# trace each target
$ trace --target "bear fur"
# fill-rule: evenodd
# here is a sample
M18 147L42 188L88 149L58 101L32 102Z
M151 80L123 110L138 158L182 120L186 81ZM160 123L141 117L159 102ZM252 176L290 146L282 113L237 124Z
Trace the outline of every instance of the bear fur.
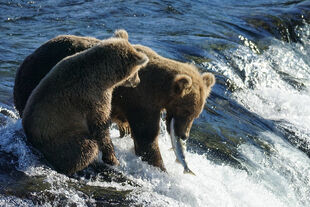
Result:
M73 55L84 50L92 47L99 43L98 39L93 38L89 37L79 37L71 35L62 35L52 39L41 46L33 53L27 57L25 59L17 71L15 78L14 91L14 104L21 118L27 101L32 91L39 83L42 78L61 60L65 57Z
M63 59L52 68L44 77L32 92L28 100L24 110L22 124L28 140L33 146L39 150L54 168L58 171L69 175L85 168L98 156L100 150L102 153L102 161L108 164L118 164L110 138L109 133L112 93L114 88L128 80L138 73L138 70L148 62L147 56L142 53L135 50L127 40L120 38L111 38L100 42L92 48Z
M114 90L112 100L112 112L111 116L112 120L117 123L123 135L125 131L130 131L134 141L135 153L150 164L159 168L165 171L165 169L158 145L158 138L160 126L160 112L166 110L166 124L168 132L170 132L170 123L173 117L175 121L174 129L176 136L186 139L188 138L193 121L197 118L202 111L206 100L210 93L211 89L215 82L215 78L213 74L209 73L200 74L195 66L190 64L178 62L161 56L149 48L141 45L134 45L135 49L146 54L149 59L148 64L139 71L140 83L136 88L131 88L119 87Z
M139 71L140 83L136 88L117 87L113 92L112 101L112 112L111 117L113 122L116 122L120 130L121 136L131 132L135 147L135 152L151 165L158 167L163 170L165 169L158 145L158 140L160 116L161 111L166 110L166 122L168 131L170 131L170 123L173 117L175 120L175 131L176 135L184 139L188 138L193 121L197 118L203 109L206 100L215 82L215 78L213 74L209 73L200 74L195 66L165 58L159 55L150 48L140 45L133 45L136 50L142 52L148 56L149 60L148 64ZM29 88L26 89L22 87L28 78L33 77L33 73L39 73L31 68L35 68L46 74L52 68L44 65L38 66L35 61L39 61L40 57L50 56L50 62L56 58L42 45L41 53L36 51L31 64L21 66L18 71L17 75L24 78L16 79L14 91L14 100L21 103L27 101L27 94L23 96L21 94L34 89L35 84L29 83ZM122 30L117 30L114 35L115 37L128 38L126 31ZM53 51L63 50L62 46L52 42ZM76 50L76 43L67 45L66 51ZM92 47L92 43L84 45L86 49ZM16 106L17 110L21 113L24 108ZM79 41L79 37L74 37L75 41ZM58 39L65 39L61 35ZM81 38L80 41L85 42Z
M39 83L42 78L60 61L64 58L85 50L90 48L98 44L101 41L92 37L86 37L71 35L60 35L48 41L42 45L26 58L18 69L15 78L14 91L13 89L14 104L21 118L22 117L24 108L29 97L32 91ZM115 37L124 39L128 41L128 33L124 30L115 30ZM122 85L126 87L133 87L135 83L139 83L139 78L136 73L134 77L133 76L134 81L125 81Z

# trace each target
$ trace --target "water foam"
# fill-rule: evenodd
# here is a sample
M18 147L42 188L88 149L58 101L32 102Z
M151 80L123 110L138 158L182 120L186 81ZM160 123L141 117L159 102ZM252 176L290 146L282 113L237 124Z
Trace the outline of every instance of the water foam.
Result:
M251 111L267 119L280 121L284 120L293 125L298 129L305 129L310 135L310 108L308 107L310 103L310 63L308 59L310 52L310 44L309 40L310 32L310 25L296 28L297 34L299 35L301 42L293 43L288 43L277 40L272 40L272 43L267 50L260 54L253 52L251 48L246 45L242 46L228 54L226 54L228 58L224 60L220 57L216 62L204 64L210 69L221 73L231 80L236 85L237 89L233 94L233 98Z
M240 151L246 156L253 160L257 165L255 171L249 174L245 171L236 169L225 165L216 165L207 159L206 155L200 155L189 152L186 152L186 158L192 170L195 172L196 176L183 174L183 169L181 165L175 162L175 155L170 151L171 145L169 136L166 132L160 135L159 143L161 151L168 174L162 172L148 165L135 156L133 150L133 142L129 137L120 139L117 131L112 130L113 140L116 150L116 152L121 164L119 169L142 187L136 188L131 194L138 204L145 206L266 206L301 206L298 198L294 190L297 186L284 176L279 178L279 182L275 179L277 175L281 174L285 163L282 163L280 167L273 167L288 158L282 156L282 152L279 152L274 159L274 165L262 166L261 160L269 160L270 157L256 149L248 145L244 145L240 146ZM293 170L292 174L297 175L306 167L296 164L288 169ZM297 155L289 159L290 163L294 163L296 156L304 158L298 163L309 163L302 153ZM292 154L290 145L286 144L284 148L279 147L279 151L288 148L286 154ZM307 189L308 185L300 181L298 184L303 192ZM306 180L310 178L308 174L304 174L302 178L294 177L294 179ZM287 191L294 196L289 197L284 193L278 193L282 191ZM303 194L304 203L310 203L307 197ZM262 169L265 174L263 177L259 173Z
M242 89L233 93L233 97L251 111L256 113L264 118L277 121L279 127L287 129L294 132L298 139L294 138L294 143L298 145L303 145L303 149L310 149L310 63L308 59L310 52L310 44L309 40L310 34L310 26L306 25L296 29L301 41L297 43L285 43L277 41L273 44L261 55L249 53L250 60L246 58L242 58L244 51L242 47L236 51L236 55L243 64L237 64L241 69L246 65L246 70L251 71L246 75L254 78L257 83L251 88L246 87L246 82L238 82ZM252 76L253 73L257 73L257 76ZM256 65L252 64L253 61Z
M4 127L0 128L0 150L9 153L13 155L18 158L18 163L17 170L23 172L28 176L44 176L44 182L50 184L50 188L45 191L57 197L65 197L68 205L73 204L77 206L87 206L87 202L88 203L94 202L91 198L87 199L80 192L68 187L68 182L75 183L79 181L68 177L53 170L40 161L40 154L34 154L31 148L26 143L25 135L22 130L21 119L16 119L8 117L7 119L7 123ZM5 203L5 206L14 206L18 205L23 206L33 206L34 204L30 201L24 199L22 200L13 196L0 196L0 206L2 206L1 202ZM56 199L55 203L47 203L42 206L52 206L59 201ZM13 111L10 112L14 113Z
M255 166L255 170L253 171L251 176L262 186L269 190L272 194L281 199L282 202L286 204L286 206L307 206L310 204L310 200L308 196L310 192L309 186L310 172L310 160L305 154L274 134L270 132L265 132L261 134L261 138L268 141L273 144L271 154L269 155L253 146L253 145L246 144L239 146L239 151L245 155Z
M30 200L28 200L17 198L13 196L4 196L0 195L0 206L7 207L25 206L26 206L30 207L35 206Z
M129 199L133 199L137 205L150 206L292 206L310 206L309 196L310 166L309 158L303 153L273 133L267 132L260 134L261 138L271 143L271 155L249 144L243 144L237 149L253 164L248 167L249 172L237 169L227 165L217 165L209 160L207 154L201 155L189 152L184 152L190 168L195 172L196 176L183 174L183 167L175 162L175 156L171 149L171 141L162 122L159 143L162 155L168 173L164 173L142 161L135 155L133 142L130 137L120 138L117 129L111 129L111 136L120 165L114 169L121 172L136 183L138 187L127 184L122 184L115 182L104 182L99 179L94 181L85 179L81 181L91 186L114 187L119 190L132 190ZM303 44L299 43L287 43L277 42L271 45L268 50L261 54L256 53L246 46L241 46L231 57L237 67L233 68L229 64L220 61L212 66L217 72L221 72L229 78L242 90L233 91L233 98L250 110L267 119L289 122L295 131L304 130L304 138L308 140L310 133L310 111L308 106L310 102L310 69L308 64L302 56L308 54L309 48L309 28L305 27L301 32ZM71 204L75 203L79 206L86 206L92 199L86 200L84 196L78 191L68 187L67 182L80 182L60 174L45 166L26 144L24 136L20 134L21 128L21 120L9 118L6 125L0 129L0 149L14 155L18 158L18 170L25 172L29 176L43 175L48 183L52 186L49 192L56 196L61 195L65 196ZM0 204L6 202L8 206L18 203L31 206L32 202L13 197L6 197L0 196ZM304 85L301 89L283 78L283 74L293 80L302 81Z
M121 166L113 168L122 173L138 185L133 187L129 184L121 184L114 182L104 182L99 180L91 181L86 179L78 181L58 173L40 163L37 156L33 154L21 136L14 136L14 131L21 130L20 120L13 120L11 124L1 129L1 149L11 153L18 157L20 171L26 172L29 176L44 175L45 179L52 187L47 191L56 196L65 196L68 200L68 204L75 204L79 206L85 206L93 201L84 197L80 192L69 187L67 182L83 182L89 185L108 187L113 186L120 190L132 190L128 199L135 201L137 205L150 206L263 206L298 206L309 205L310 201L307 196L309 194L310 166L309 159L302 153L280 139L275 138L273 134L261 134L274 142L274 155L270 156L250 145L244 144L239 147L240 152L255 164L252 172L249 173L226 165L217 165L211 162L206 155L200 155L186 151L185 155L189 165L197 176L183 174L183 167L175 161L175 156L171 148L170 138L165 128L165 124L161 121L161 131L159 143L163 159L168 173L164 173L144 162L134 154L133 140L129 137L119 138L119 132L115 128L111 129L111 137ZM32 205L30 201L20 199L12 197L1 197L0 202L8 202L8 205L21 202L28 206Z

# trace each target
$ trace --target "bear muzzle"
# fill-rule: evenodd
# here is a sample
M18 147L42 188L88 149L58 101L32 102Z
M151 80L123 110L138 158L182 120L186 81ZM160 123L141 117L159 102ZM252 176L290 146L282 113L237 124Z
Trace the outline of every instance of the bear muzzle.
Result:
M140 79L138 73L137 71L133 76L130 77L121 85L127 87L132 87L134 88L138 86L140 82Z

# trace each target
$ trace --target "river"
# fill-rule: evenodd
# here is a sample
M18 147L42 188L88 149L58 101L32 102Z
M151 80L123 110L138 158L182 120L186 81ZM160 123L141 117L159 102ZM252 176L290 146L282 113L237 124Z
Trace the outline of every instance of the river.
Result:
M191 206L199 207L211 206L245 207L278 206L293 207L310 206L310 21L310 1L292 0L220 0L198 1L182 0L177 1L161 0L142 1L136 0L120 1L80 0L44 0L40 1L14 0L0 0L0 202L0 206ZM60 174L48 167L42 156L28 144L21 125L21 120L14 108L13 99L14 78L17 69L24 59L43 43L59 34L68 34L88 36L104 39L111 36L114 30L120 28L127 29L131 43L142 44L150 47L161 55L180 61L193 63L203 71L212 72L216 77L216 83L201 115L194 123L187 145L186 158L191 169L195 172L196 176L183 174L182 166L176 163L164 122L162 120L159 143L164 162L168 173L164 173L147 164L134 154L133 143L129 137L121 139L115 125L111 125L111 134L120 166L100 169L89 168L71 177Z

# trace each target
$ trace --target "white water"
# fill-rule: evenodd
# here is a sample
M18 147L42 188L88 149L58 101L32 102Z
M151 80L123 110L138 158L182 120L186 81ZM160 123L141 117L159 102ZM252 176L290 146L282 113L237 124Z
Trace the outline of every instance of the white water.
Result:
M235 99L251 111L256 113L267 119L279 120L283 119L295 125L308 129L310 129L310 107L308 107L310 100L310 66L303 60L307 59L309 62L310 48L310 25L305 26L297 29L299 36L301 36L301 43L287 43L276 40L272 40L273 42L263 54L259 54L255 51L245 41L244 46L240 46L231 56L240 71L246 75L244 80L228 65L224 62L219 61L210 67L215 70L222 73L233 81L241 89L233 94ZM279 73L286 73L290 79L296 80L304 85L304 89L300 90L296 89L283 79Z
M140 160L134 153L132 140L128 137L120 140L117 129L110 129L117 156L121 165L115 169L122 172L142 187L134 187L128 184L124 186L116 182L89 181L83 180L89 185L106 187L110 186L120 190L133 190L130 197L143 206L232 206L240 207L281 206L310 206L310 159L302 152L272 132L265 132L260 135L262 140L268 141L272 146L270 155L249 144L242 144L238 149L251 163L249 173L226 165L217 165L208 160L207 156L186 152L186 158L190 168L195 172L196 176L184 174L182 166L175 162L175 156L171 150L171 143L163 123L161 123L161 134L159 140L159 144L168 174L162 172ZM303 132L300 137L309 141L310 119L310 89L310 68L299 55L309 55L309 27L304 27L301 32L303 43L290 44L276 41L262 54L258 54L246 45L239 48L233 55L237 65L246 75L246 79L242 80L232 69L223 62L216 62L213 69L223 73L237 84L240 89L233 94L233 98L251 111L258 114L266 119L283 120L297 132ZM66 186L66 181L79 182L58 173L43 165L20 137L13 134L21 128L20 120L10 119L8 125L0 129L0 150L14 154L19 160L19 170L31 176L38 175L46 176L45 181L52 185L51 192L55 195L63 195L69 199L70 203L75 203L79 206L86 206L86 202L92 202L92 200L86 201L80 193ZM296 89L283 80L277 72L275 72L271 64L278 64L278 69L303 82L306 87L302 90ZM23 200L17 198L0 196L0 206L31 205L31 201Z
M140 160L134 153L132 138L118 138L118 132L115 128L111 130L112 138L116 150L116 154L120 162L120 166L114 169L122 172L142 187L134 187L130 185L123 186L116 182L84 181L89 185L108 187L114 187L119 190L133 190L130 196L139 204L146 206L265 206L305 206L310 205L309 193L310 161L304 154L273 134L269 133L260 135L272 141L274 147L272 157L252 146L246 144L239 147L240 152L253 162L251 174L226 165L216 165L208 160L206 156L186 152L186 157L190 168L195 172L196 176L183 174L183 167L175 161L175 155L170 151L171 145L170 139L164 128L164 124L162 123L163 132L160 136L160 147L165 164L168 170L168 174L162 172ZM1 149L10 152L19 157L20 169L29 175L46 175L45 181L52 184L53 188L49 191L55 195L63 195L69 199L71 203L75 203L79 206L85 206L86 202L78 192L67 187L65 181L79 182L58 173L39 163L36 158L22 140L13 136L13 131L21 128L20 121L13 120L11 124L1 130ZM16 199L9 197L0 197L0 203L14 204L16 202L27 203L31 201Z
M251 111L266 119L280 121L279 125L294 131L302 141L308 145L308 149L310 149L310 58L310 25L306 25L300 28L296 28L297 33L301 40L299 43L287 43L276 40L270 40L273 42L265 52L259 51L254 43L241 36L238 37L244 42L244 46L241 46L230 55L238 69L238 73L236 72L236 68L232 68L230 65L223 61L219 61L215 63L206 63L205 66L212 70L222 73L231 80L239 89L232 94L234 99ZM303 86L300 88L292 86L283 76L287 77L291 80L296 81ZM245 79L237 74L241 73L245 73Z
M285 206L281 199L255 180L245 172L224 165L222 166L215 165L204 156L190 153L186 153L186 157L191 169L195 172L196 176L184 174L182 166L175 162L175 155L168 149L171 147L169 137L166 133L161 135L160 148L169 174L163 173L145 164L135 157L132 150L133 144L130 139L120 139L114 142L117 147L117 154L120 159L122 171L123 171L134 180L139 182L143 187L134 192L132 196L136 198L137 202L147 206L261 206L265 205L272 206Z
M270 155L252 145L246 144L241 145L238 149L251 163L252 170L248 173L225 165L221 166L215 165L202 155L187 153L186 157L191 169L195 172L197 176L182 175L182 167L176 163L173 153L169 151L170 145L169 136L164 132L160 139L160 147L165 164L168 170L168 175L161 173L136 159L133 152L131 139L122 139L114 142L117 147L117 152L121 162L121 169L134 179L141 182L143 189L139 189L133 195L138 202L146 206L310 206L310 159L302 152L272 132L264 132L260 135L260 139L268 141L272 146ZM282 121L280 125L289 125L300 138L309 143L310 139L310 67L304 60L310 55L310 26L298 28L302 43L285 43L274 40L274 44L270 45L269 49L262 54L258 54L258 50L253 50L253 44L246 43L233 54L234 59L239 69L244 71L246 75L245 80L241 80L233 70L223 63L218 63L217 72L222 72L236 83L242 89L233 93L233 98L251 111L267 119ZM295 88L281 77L279 71L288 74L289 78L296 79L305 85L302 89ZM273 65L277 65L278 72L275 71Z

